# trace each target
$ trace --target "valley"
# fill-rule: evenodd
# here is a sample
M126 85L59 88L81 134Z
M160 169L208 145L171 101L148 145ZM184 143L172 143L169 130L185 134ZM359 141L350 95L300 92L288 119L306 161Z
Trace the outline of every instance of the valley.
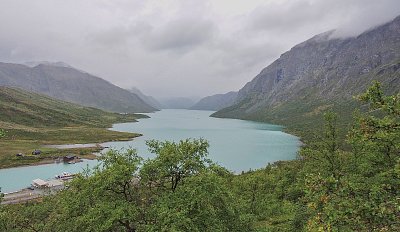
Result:
M0 9L0 25L4 29L0 41L0 231L15 232L78 232L85 231L146 232L163 231L186 232L269 232L274 231L317 232L383 232L400 231L400 3L394 0L370 1L303 0L293 1L272 0L268 1L75 1L30 1L4 0Z

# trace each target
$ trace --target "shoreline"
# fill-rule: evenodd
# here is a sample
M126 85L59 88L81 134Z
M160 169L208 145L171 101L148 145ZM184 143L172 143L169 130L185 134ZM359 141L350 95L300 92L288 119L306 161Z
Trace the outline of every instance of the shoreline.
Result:
M57 159L53 158L46 158L42 160L41 161L30 164L25 164L11 167L1 168L0 169L1 170L11 169L15 168L30 167L45 165L50 164L55 164L53 163L61 164L65 162L58 162L54 161ZM88 154L90 155L84 155L80 156L81 160L97 160L97 155L93 154Z
M94 153L99 153L108 147L103 146L102 144L104 143L120 141L133 141L135 138L143 136L143 134L135 133L131 138L127 138L112 140L104 141L97 143L93 143L71 144L65 144L47 145L45 144L41 146L44 148L50 148L58 150L62 150L67 151L65 150L82 149L98 149L98 151L93 151L92 153L83 155L76 155L78 156L82 159L91 160L95 160L99 157ZM23 167L37 166L49 164L57 163L55 160L63 157L47 157L40 160L38 160L40 161L27 164L16 165L8 167L0 168L0 170ZM78 145L83 145L82 147L64 148L58 148L53 146L69 146L67 145L80 146ZM92 144L95 146L84 146L88 144Z

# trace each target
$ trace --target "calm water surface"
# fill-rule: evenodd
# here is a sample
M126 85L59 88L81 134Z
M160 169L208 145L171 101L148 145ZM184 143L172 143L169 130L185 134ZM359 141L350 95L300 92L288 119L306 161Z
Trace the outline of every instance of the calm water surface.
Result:
M272 162L280 160L287 160L295 158L300 143L298 138L292 135L284 133L281 126L274 125L241 120L212 118L208 116L214 112L212 111L178 110L163 110L152 114L147 114L152 118L146 119L141 119L139 123L129 123L115 124L111 130L142 133L144 136L128 142L115 142L105 143L105 145L118 149L132 147L138 149L138 154L145 158L149 157L153 157L147 150L145 141L150 139L165 140L172 140L177 141L188 138L203 138L209 141L210 145L209 151L211 159L216 162L232 171L238 172L258 168L265 167L268 162Z
M27 166L14 168L4 169L0 169L0 186L3 193L6 193L19 190L26 187L30 186L30 185L34 179L39 178L46 180L46 179L53 178L63 172L77 173L82 171L88 167L91 168L95 166L97 162L96 160L84 160L83 162L72 164L57 163L33 166Z
M145 158L154 157L154 155L149 153L145 145L145 141L150 139L165 140L172 140L177 141L188 138L203 138L209 141L210 145L209 152L209 157L214 161L234 172L246 171L250 169L255 169L265 167L268 162L272 162L280 160L287 160L295 158L300 143L297 137L282 132L282 127L274 125L240 120L212 118L208 116L213 112L211 111L175 110L163 110L155 113L147 114L152 118L146 119L142 119L136 123L128 123L116 124L110 129L120 131L140 133L144 135L132 141L124 142L112 142L103 144L116 149L120 149L132 147L137 149L139 155ZM33 179L38 178L47 179L66 171L74 173L79 172L88 166L93 167L97 161L86 161L84 162L70 165L66 164L52 164L36 166L13 168L0 170L0 186L3 192L8 192L18 190L29 185Z

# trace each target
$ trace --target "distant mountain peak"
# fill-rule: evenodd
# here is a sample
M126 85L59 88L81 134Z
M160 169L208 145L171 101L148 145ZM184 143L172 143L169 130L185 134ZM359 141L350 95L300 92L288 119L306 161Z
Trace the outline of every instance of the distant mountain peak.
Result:
M196 110L209 110L216 111L230 106L234 104L237 96L237 92L232 91L224 94L217 94L210 96L205 97L201 99L194 105L189 109Z
M153 97L151 96L145 95L142 91L135 87L131 87L131 88L127 90L135 94L141 98L144 102L153 107L157 109L159 109L163 108L162 104L157 100Z

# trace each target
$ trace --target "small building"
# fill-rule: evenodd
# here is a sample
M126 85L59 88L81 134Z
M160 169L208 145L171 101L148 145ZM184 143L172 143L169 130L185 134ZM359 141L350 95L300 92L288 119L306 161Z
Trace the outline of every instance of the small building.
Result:
M36 150L32 151L32 155L40 155L41 154L41 150L35 149Z
M34 179L32 182L32 186L36 187L37 188L43 188L48 187L48 183L45 181L41 179Z
M68 155L63 157L63 161L67 163L75 160L76 158L77 160L77 156L73 155Z

